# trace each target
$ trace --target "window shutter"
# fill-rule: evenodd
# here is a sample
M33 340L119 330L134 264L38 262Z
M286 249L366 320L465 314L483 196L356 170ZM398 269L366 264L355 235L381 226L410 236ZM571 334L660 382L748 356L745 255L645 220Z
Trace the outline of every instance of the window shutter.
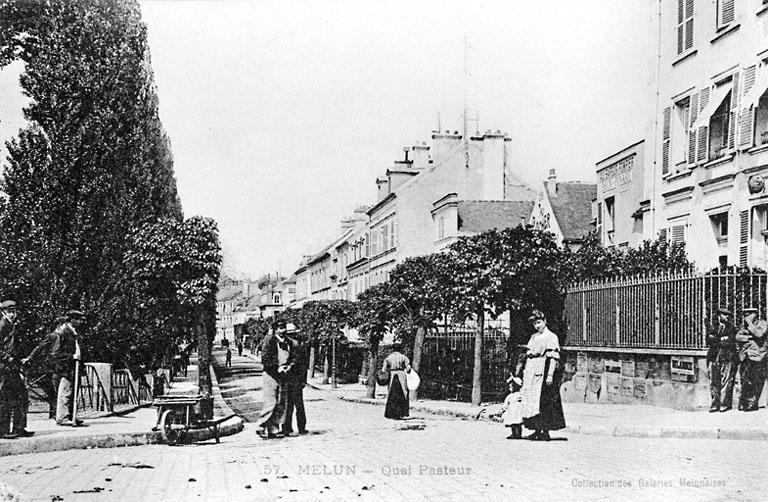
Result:
M684 50L684 24L685 20L684 11L684 0L678 0L678 6L677 29L677 54L681 54Z
M708 87L706 88L705 88L700 91L699 102L699 112L701 112L705 108L709 101L710 92L710 88Z
M685 225L676 225L671 228L671 242L676 243L683 243L685 239Z
M696 130L690 130L688 133L689 138L688 139L688 164L696 164L696 141L697 137Z
M732 78L731 103L731 110L729 116L728 139L728 149L733 150L736 145L736 140L738 112L739 92L739 79L740 75L737 71Z
M708 159L709 135L708 126L700 126L697 131L697 151L696 158L697 162L706 162Z
M694 26L693 9L694 0L686 0L686 4L685 15L686 19L685 24L685 50L691 49L693 46L693 30Z
M659 231L659 240L662 241L666 241L667 239L667 229L665 228L661 228Z
M752 65L744 69L743 76L743 84L742 95L746 96L752 87L755 83L756 75L756 66Z
M749 228L749 210L744 210L740 212L740 236L739 243L740 247L739 254L739 265L746 268L748 260Z
M752 106L747 107L749 108L742 109L739 113L739 126L738 124L739 146L742 149L750 148L753 144L754 128L754 110Z
M720 16L721 24L726 25L734 21L735 15L735 0L719 0L720 12Z
M693 125L698 117L699 105L699 95L700 94L696 93L691 96L690 101L690 120L689 127Z
M662 175L668 174L670 165L670 144L671 114L671 107L666 107L663 112L663 131L662 154Z

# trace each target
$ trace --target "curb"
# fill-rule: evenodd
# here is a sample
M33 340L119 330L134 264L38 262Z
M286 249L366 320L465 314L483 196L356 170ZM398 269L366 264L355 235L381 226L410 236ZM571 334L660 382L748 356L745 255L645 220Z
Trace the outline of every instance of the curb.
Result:
M77 449L108 448L157 444L164 444L161 431L148 431L131 433L108 433L88 435L73 437L39 437L27 438L13 442L0 444L0 457L4 456ZM238 433L244 429L244 423L241 417L236 416L219 425L218 429L220 438ZM214 404L227 415L234 413L222 398L216 377L211 366L212 385ZM208 429L190 429L185 435L185 440L192 442L204 441L214 438L213 432ZM95 419L123 415L144 407L148 407L152 404L144 404L125 410L90 418Z
M594 435L617 437L644 438L706 439L733 440L768 441L768 430L760 429L728 429L700 427L649 427L615 424L573 425L566 427L565 432ZM487 417L458 410L438 410L416 404L411 404L411 410L437 415L448 416L468 420L480 420L488 422L501 422L501 420ZM367 398L354 398L342 396L336 396L341 400L354 403L374 405L384 405L385 401ZM309 383L312 388L330 393L332 392Z

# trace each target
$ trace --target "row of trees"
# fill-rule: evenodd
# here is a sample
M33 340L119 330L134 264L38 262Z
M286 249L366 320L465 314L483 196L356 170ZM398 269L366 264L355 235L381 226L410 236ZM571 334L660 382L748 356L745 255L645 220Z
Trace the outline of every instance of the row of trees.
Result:
M424 338L427 332L435 329L438 322L450 319L451 323L474 322L476 327L472 401L479 405L481 394L482 365L481 359L485 319L508 313L511 327L512 345L525 342L531 330L526 319L534 308L544 311L556 333L563 333L562 318L566 285L579 281L612 276L691 267L682 245L659 241L648 241L636 249L624 252L601 246L595 235L589 235L577 251L558 245L551 233L518 226L500 231L495 230L459 239L446 252L407 259L392 271L388 280L364 291L354 303L340 300L307 303L302 308L281 313L282 318L296 324L308 337L312 348L327 344L338 328L330 320L335 319L338 324L357 328L370 353L369 396L374 394L378 348L385 334L391 332L412 354L412 364L418 372ZM263 334L267 327L265 321L258 321Z
M170 348L183 341L212 339L215 329L215 295L221 261L217 228L213 221L198 217L184 220L176 188L170 144L158 116L158 101L149 56L146 32L136 0L31 0L22 2L0 0L0 68L18 60L25 66L19 82L30 103L23 110L28 124L6 145L9 152L0 187L0 294L17 299L21 307L22 344L26 350L51 328L53 318L69 308L85 309L88 318L83 335L87 358L134 366L157 366Z

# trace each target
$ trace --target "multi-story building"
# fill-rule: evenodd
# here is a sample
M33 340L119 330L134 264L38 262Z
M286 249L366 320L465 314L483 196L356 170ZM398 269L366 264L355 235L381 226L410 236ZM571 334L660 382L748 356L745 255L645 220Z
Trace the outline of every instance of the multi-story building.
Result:
M594 229L592 222L592 206L596 192L596 185L578 181L558 182L555 169L550 169L548 179L542 183L536 202L531 212L530 223L535 229L548 231L554 235L557 243L561 245L566 245L575 250L580 247L585 236Z
M687 252L700 268L728 265L767 267L768 261L766 238L768 234L768 196L763 181L768 172L768 36L768 3L763 0L661 0L655 29L659 30L657 91L658 95L652 176L646 188L655 235L688 243Z
M254 282L234 280L226 277L220 281L217 296L217 319L216 324L217 336L223 339L235 340L240 332L238 327L245 324L248 319L254 316L258 316L259 310L259 304L258 299L262 294Z
M645 239L653 236L646 236L647 225L644 219L650 208L650 201L645 194L645 153L646 141L639 141L607 157L596 164L597 179L596 198L594 205L594 218L598 235L602 244L607 247L616 246L620 248L637 247Z

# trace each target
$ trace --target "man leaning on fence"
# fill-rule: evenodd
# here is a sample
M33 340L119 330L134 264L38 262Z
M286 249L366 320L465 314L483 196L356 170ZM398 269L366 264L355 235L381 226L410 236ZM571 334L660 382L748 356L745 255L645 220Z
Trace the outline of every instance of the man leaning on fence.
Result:
M742 311L744 315L742 326L736 335L736 341L741 345L739 350L741 393L739 401L739 409L745 411L756 411L758 407L758 400L762 391L766 377L766 354L768 354L768 338L765 334L768 330L768 321L762 319L757 320L757 308L746 308Z
M57 328L44 338L28 357L22 361L26 364L40 356L47 356L51 369L53 384L53 388L57 390L56 424L66 426L74 426L81 425L82 421L73 416L74 394L76 365L80 358L80 349L77 339L77 329L81 325L84 315L81 311L70 310L65 317L57 318Z
M733 313L726 309L718 309L718 324L710 329L707 338L708 347L707 360L709 368L711 403L710 412L725 412L731 409L736 370L738 363L736 347L736 330L732 321Z
M21 374L21 367L15 353L15 333L16 303L12 300L5 300L0 305L0 436L4 438L27 437L35 433L26 430L28 405L29 405L27 390ZM14 425L11 431L11 421Z

